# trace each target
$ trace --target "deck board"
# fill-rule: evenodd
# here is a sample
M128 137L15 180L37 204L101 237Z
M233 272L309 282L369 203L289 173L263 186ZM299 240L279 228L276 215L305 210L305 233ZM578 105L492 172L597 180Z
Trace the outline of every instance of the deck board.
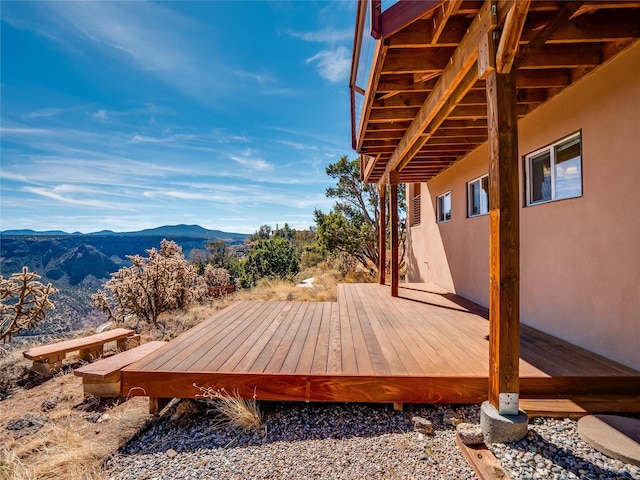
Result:
M431 285L401 285L399 298L390 297L388 287L374 284L344 284L338 286L338 302L284 302L241 301L218 313L150 355L123 370L123 388L135 395L191 398L199 394L193 384L236 390L242 394L268 400L430 403L434 402L475 403L486 399L488 388L488 325L486 309ZM640 394L640 373L522 324L520 373L522 398L567 395Z

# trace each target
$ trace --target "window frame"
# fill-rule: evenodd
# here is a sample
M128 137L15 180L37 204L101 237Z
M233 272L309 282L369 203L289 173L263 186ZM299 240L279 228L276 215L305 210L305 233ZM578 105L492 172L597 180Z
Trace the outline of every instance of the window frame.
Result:
M412 227L421 226L421 190L420 183L414 183L411 188L412 197L411 198L411 209L410 226Z
M467 182L467 218L473 218L481 216L488 215L490 210L489 199L489 174L487 173ZM471 189L473 184L478 183L482 186L482 180L486 178L487 180L487 192L486 211L475 214L474 215L472 205L473 197ZM481 204L482 207L482 201Z
M452 207L451 192L450 190L440 195L436 196L436 219L437 223L445 223L451 221L452 215ZM443 214L441 203L441 198L444 202L444 200L447 196L449 198L449 202L448 219Z
M524 206L529 207L559 201L571 199L580 198L584 195L583 182L583 150L582 131L579 130L532 152L524 155L524 198ZM556 147L563 144L568 143L576 139L576 137L579 141L580 151L579 158L580 170L580 194L558 198L556 192L557 188L556 165ZM551 192L550 199L532 201L532 188L531 181L532 177L531 160L537 158L546 153L549 155L550 183Z

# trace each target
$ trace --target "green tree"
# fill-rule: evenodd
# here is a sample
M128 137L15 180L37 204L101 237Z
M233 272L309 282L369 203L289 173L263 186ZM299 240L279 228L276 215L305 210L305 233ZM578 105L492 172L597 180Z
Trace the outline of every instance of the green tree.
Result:
M326 170L327 175L337 180L337 186L326 189L326 197L339 199L327 215L320 210L315 210L314 215L317 231L317 242L328 251L336 253L344 253L352 255L364 266L368 268L373 264L377 268L379 261L378 241L379 219L379 197L376 185L368 184L362 181L360 175L360 159L349 160L347 156L343 156L338 162L329 165ZM404 184L398 187L398 199L400 223L400 239L404 240L405 217L404 213L406 209ZM405 250L401 245L401 253Z
M250 283L254 284L261 278L267 277L272 278L287 278L297 274L299 270L299 259L294 246L288 241L281 237L273 237L273 238L257 240L252 247L244 267L247 278Z
M12 336L23 330L33 329L46 318L46 310L55 308L55 303L49 297L59 291L50 284L45 285L38 281L41 277L35 272L29 272L28 267L23 267L22 273L13 273L7 280L0 276L0 340L4 343L11 341Z
M252 243L258 240L265 239L269 239L272 234L272 227L266 224L261 226L258 230L249 236L245 241L245 243Z
M290 227L287 222L286 224L285 222L284 227L280 228L276 227L275 231L273 232L273 236L283 238L291 242L295 239L297 233L295 229Z

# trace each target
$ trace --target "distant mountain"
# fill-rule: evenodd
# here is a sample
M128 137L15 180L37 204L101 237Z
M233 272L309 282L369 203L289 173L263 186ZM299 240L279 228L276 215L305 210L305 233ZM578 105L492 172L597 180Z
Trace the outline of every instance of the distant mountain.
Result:
M0 232L0 235L13 236L65 236L69 235L78 236L86 235L97 236L108 236L112 235L119 236L161 236L174 238L183 237L215 239L242 241L249 236L247 234L233 233L206 229L198 225L189 225L181 224L179 225L171 225L129 232L115 232L111 230L104 230L87 234L76 232L72 234L59 230L43 231L36 231L28 229L16 230L7 230Z
M248 235L206 229L196 225L175 225L143 230L138 232L127 232L119 233L108 230L86 234L70 234L60 231L9 230L0 233L0 275L6 276L21 270L22 266L27 266L47 279L71 285L81 284L88 276L99 280L107 278L121 267L129 264L128 255L147 255L147 250L160 247L162 239L172 240L182 247L185 258L190 258L194 250L204 250L210 241L224 241L230 246L242 245Z
M230 249L246 255L248 247L243 244L248 235L205 229L197 225L174 225L133 232L118 233L108 230L88 234L78 233L71 234L61 231L10 230L0 232L0 275L5 278L22 270L26 266L40 275L44 284L51 282L60 291L52 298L58 302L55 310L40 327L38 331L47 333L81 329L87 325L95 326L104 320L103 316L90 305L91 297L112 274L130 263L128 256L135 255L148 256L147 251L152 248L159 248L162 239L173 240L181 247L186 258L190 259L196 250L205 250L208 242L224 240Z
M28 229L22 229L20 230L7 230L0 232L1 235L8 235L23 236L21 235L30 236L58 236L69 235L68 233L60 230L40 231L36 231Z

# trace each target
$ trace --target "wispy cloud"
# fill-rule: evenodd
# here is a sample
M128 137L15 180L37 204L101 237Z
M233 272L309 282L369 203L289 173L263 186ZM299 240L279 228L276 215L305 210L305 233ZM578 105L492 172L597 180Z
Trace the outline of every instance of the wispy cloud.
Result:
M261 157L254 155L250 148L243 153L244 154L238 155L229 155L229 158L241 165L249 168L255 170L268 170L274 167Z
M98 208L110 210L114 209L119 210L133 211L131 204L119 204L115 202L102 199L96 199L96 194L104 195L106 192L68 185L58 185L50 188L42 187L24 187L23 191L47 198L48 199L67 204Z
M347 41L353 38L353 33L351 29L338 30L329 28L322 30L310 32L300 32L289 30L287 33L291 36L308 42L331 43L338 43Z
M210 68L214 63L218 70L225 69L224 64L214 51L207 52L206 58L202 54L202 42L193 41L199 34L205 35L205 26L162 4L151 2L34 2L30 6L31 18L21 18L10 10L5 14L3 4L3 19L17 28L30 30L59 44L72 55L90 58L99 54L153 75L162 82L171 84L190 96L198 98L211 97L212 88L222 89L224 75L210 75Z
M44 118L53 117L79 109L77 108L46 108L44 109L40 109L29 113L25 115L25 119Z
M351 60L349 51L345 46L340 46L332 50L324 50L311 57L306 60L307 64L313 63L317 64L318 70L322 77L334 83L338 83L348 78Z
M105 120L108 118L108 114L106 110L102 109L101 109L96 112L92 114L92 116L94 119L101 120Z
M291 147L296 150L315 150L319 149L315 146L310 146L302 144L303 143L289 141L285 140L278 140L278 143Z

